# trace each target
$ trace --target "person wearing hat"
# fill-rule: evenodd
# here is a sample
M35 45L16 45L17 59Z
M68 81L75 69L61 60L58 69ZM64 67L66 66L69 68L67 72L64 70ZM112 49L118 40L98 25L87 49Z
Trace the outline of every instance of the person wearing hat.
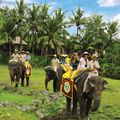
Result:
M80 59L77 69L78 70L80 71L89 70L89 62L88 58L90 54L88 52L84 52L82 55L82 57Z
M89 63L90 69L89 76L99 76L98 71L100 67L99 62L97 60L98 56L95 54L94 53L91 57L91 61Z
M78 66L79 62L79 57L77 52L74 52L71 57L71 61L73 69L76 70Z
M28 61L32 58L31 57L29 51L26 52L25 60Z
M11 59L12 59L17 62L20 61L20 55L19 55L17 50L15 50L11 57Z
M51 66L52 66L55 72L57 72L57 68L60 62L59 59L58 59L56 54L54 54L54 57L51 62Z
M20 59L23 64L25 63L26 57L25 51L23 50L20 55Z

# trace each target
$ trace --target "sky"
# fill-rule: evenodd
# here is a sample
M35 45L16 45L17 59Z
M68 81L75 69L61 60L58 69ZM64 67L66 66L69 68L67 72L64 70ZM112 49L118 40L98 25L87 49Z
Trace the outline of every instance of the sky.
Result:
M119 23L120 25L120 0L25 0L26 3L30 5L32 5L32 3L40 4L47 3L50 5L50 11L54 11L53 10L58 8L62 8L62 10L66 12L66 16L67 16L66 20L68 19L77 8L78 6L81 7L82 10L84 10L84 15L87 16L94 14L98 14L103 15L104 20L106 21L117 20ZM6 6L6 5L10 7L16 6L15 5L16 0L1 0L3 1L0 6L3 7L1 6ZM72 33L74 33L75 32L74 28L72 28L68 31Z

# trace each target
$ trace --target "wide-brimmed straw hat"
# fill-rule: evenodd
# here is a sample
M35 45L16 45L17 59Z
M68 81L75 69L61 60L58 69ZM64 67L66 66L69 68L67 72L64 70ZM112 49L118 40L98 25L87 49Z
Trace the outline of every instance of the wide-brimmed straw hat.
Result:
M28 50L26 53L26 54L30 54Z
M99 57L95 54L94 54L90 57L92 58L90 59L97 58Z
M82 56L87 55L89 56L90 54L89 53L85 51L82 55Z
M55 55L54 53L54 57L57 57L56 53Z
M13 50L16 52L18 52L18 50Z

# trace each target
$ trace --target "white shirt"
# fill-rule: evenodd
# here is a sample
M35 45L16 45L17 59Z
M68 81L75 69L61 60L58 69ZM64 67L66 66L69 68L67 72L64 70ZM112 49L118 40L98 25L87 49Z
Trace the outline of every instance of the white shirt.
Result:
M83 57L79 59L81 60L80 61L77 69L84 69L89 68L89 60L87 59L86 61L84 57Z

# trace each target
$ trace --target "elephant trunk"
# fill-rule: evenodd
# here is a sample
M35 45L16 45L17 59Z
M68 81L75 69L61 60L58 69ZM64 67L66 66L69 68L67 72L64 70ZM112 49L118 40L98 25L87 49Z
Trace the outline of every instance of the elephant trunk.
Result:
M93 111L93 112L97 110L98 110L98 109L100 105L100 100L95 100L94 102L93 100L91 107L91 111Z
M48 88L48 83L49 81L46 76L45 82L45 86L46 90L50 90Z

